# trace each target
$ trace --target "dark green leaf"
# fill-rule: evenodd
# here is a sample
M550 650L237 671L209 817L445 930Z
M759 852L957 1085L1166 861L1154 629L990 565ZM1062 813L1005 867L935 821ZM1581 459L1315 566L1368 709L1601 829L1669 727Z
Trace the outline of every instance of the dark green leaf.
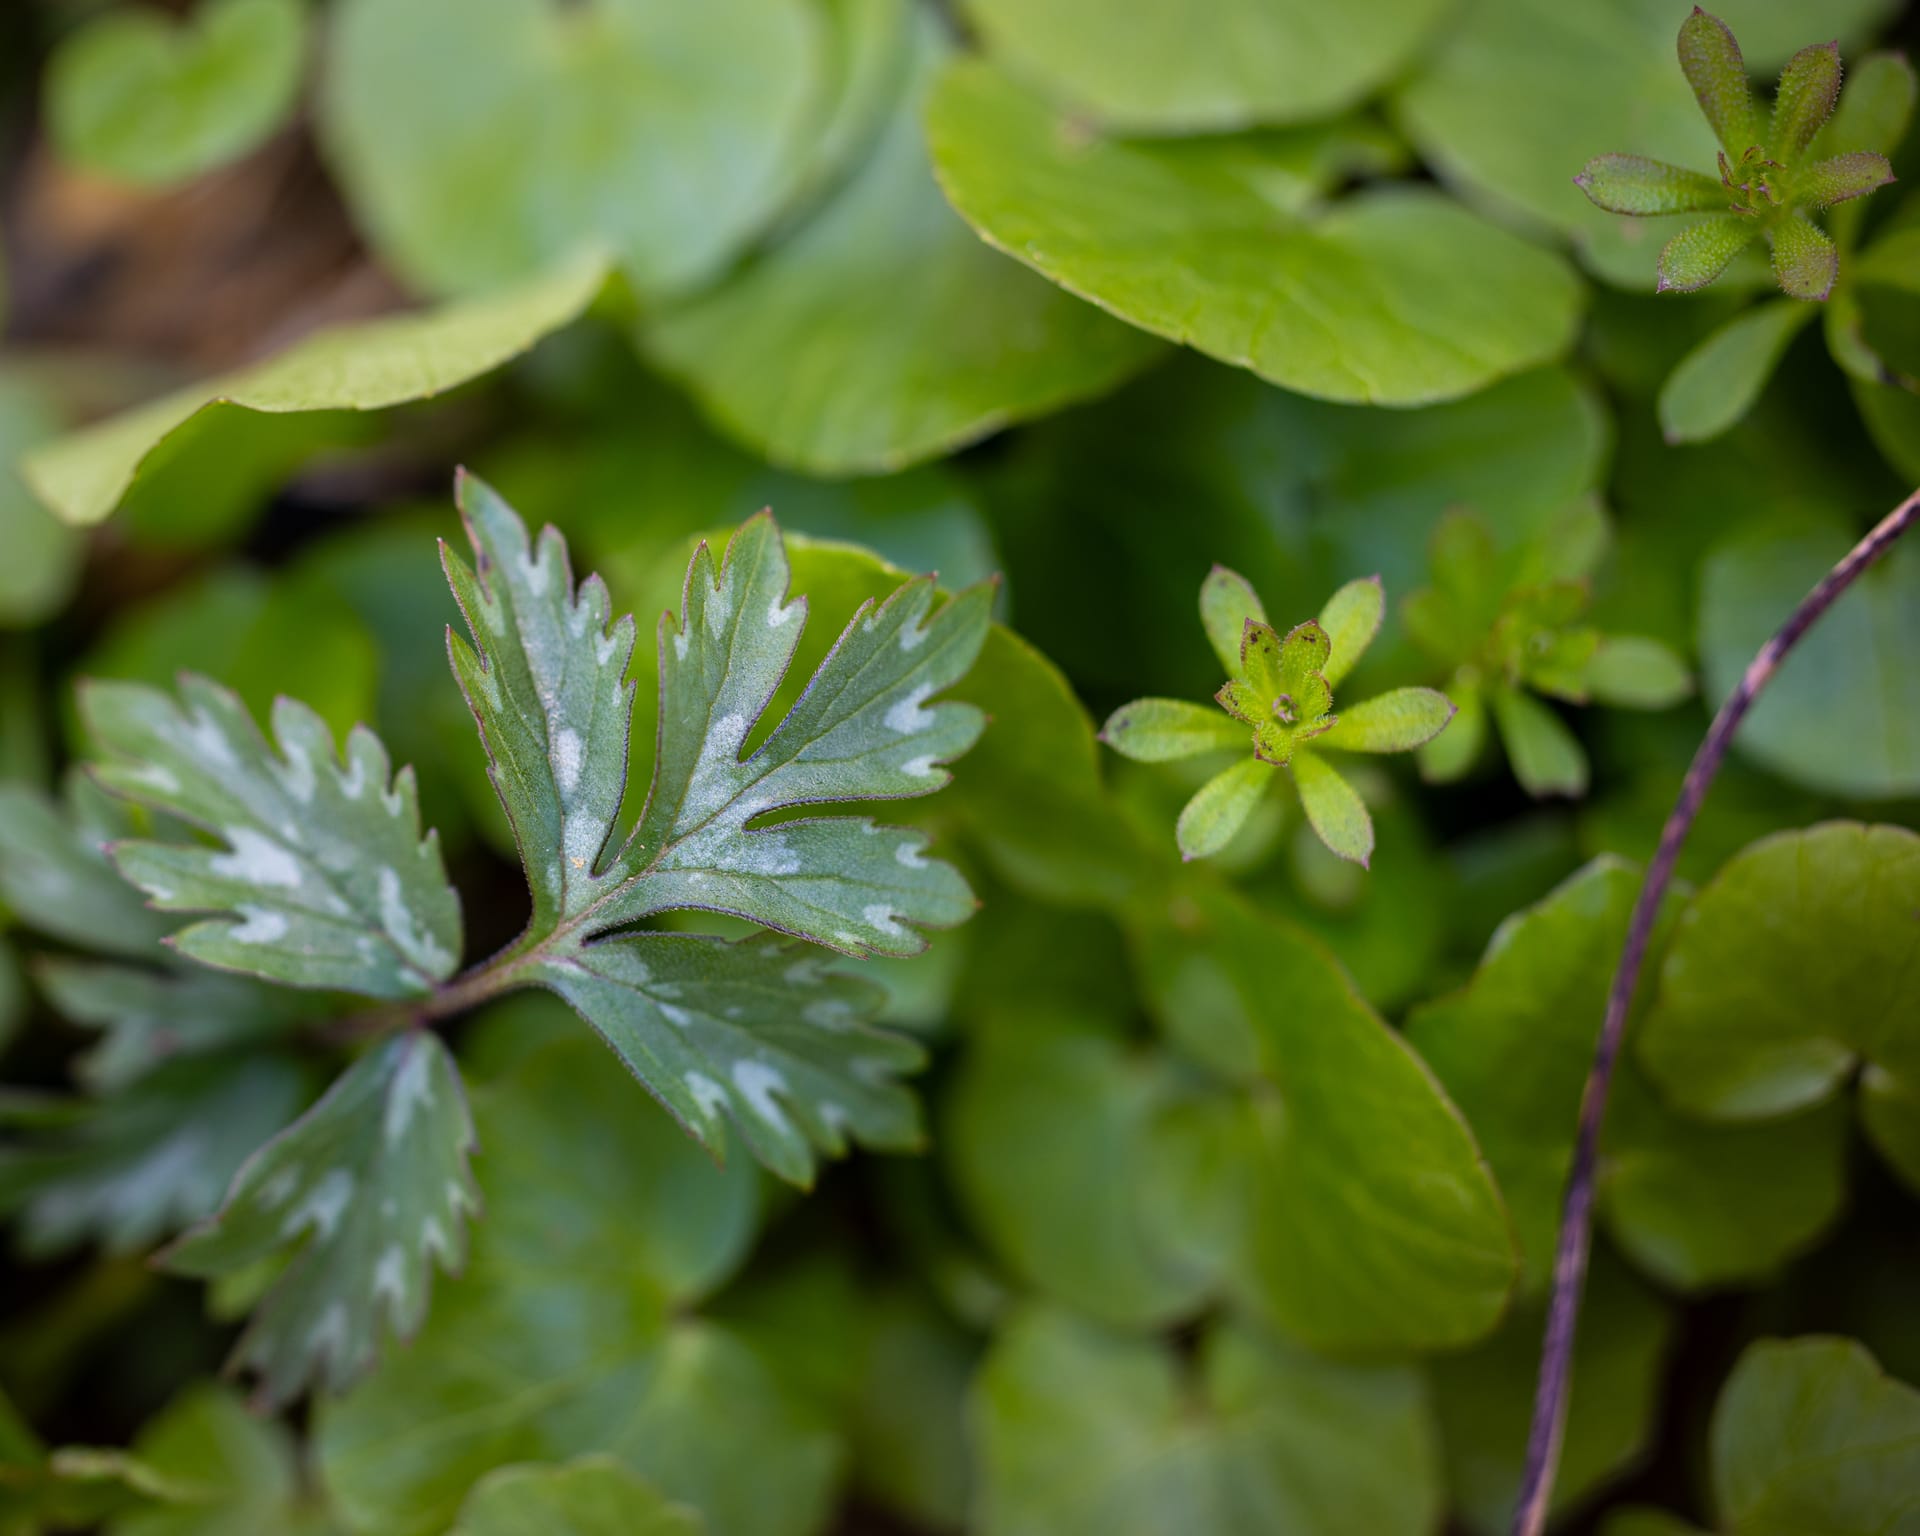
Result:
M1766 144L1773 156L1791 163L1797 160L1832 114L1841 92L1842 66L1837 41L1803 47L1787 64L1780 79Z
M1793 298L1818 301L1828 296L1838 275L1839 253L1832 240L1808 219L1795 216L1771 227L1766 231L1771 244L1773 271L1783 291Z
M1680 27L1678 49L1681 66L1702 111L1728 155L1737 161L1750 148L1763 142L1757 112L1740 47L1727 23L1696 6Z
M693 1510L667 1502L653 1487L610 1457L592 1456L561 1465L527 1464L499 1468L480 1481L464 1501L453 1536L701 1536L705 1526Z
M1724 210L1734 195L1720 183L1701 174L1638 155L1608 154L1591 159L1574 181L1596 206L1613 213L1641 216Z
M1671 238L1660 251L1657 290L1693 291L1711 284L1761 233L1758 222L1753 216L1726 214L1692 225Z

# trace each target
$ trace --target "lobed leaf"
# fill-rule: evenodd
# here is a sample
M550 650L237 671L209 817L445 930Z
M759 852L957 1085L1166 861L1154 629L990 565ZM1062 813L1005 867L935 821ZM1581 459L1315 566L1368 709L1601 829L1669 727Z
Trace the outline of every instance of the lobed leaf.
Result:
M167 1268L205 1278L233 1275L290 1252L285 1269L257 1308L234 1352L234 1362L258 1374L260 1400L280 1406L314 1382L338 1391L370 1366L386 1332L408 1339L425 1321L432 1265L456 1269L464 1254L466 1220L479 1209L478 1192L467 1165L477 1142L456 1068L436 1035L415 1029L391 1039L358 1059L309 1111L255 1153L239 1171L218 1212L183 1236L162 1256Z
M909 1150L921 1144L916 1102L896 1078L921 1066L924 1054L912 1041L866 1027L884 998L874 983L829 968L816 951L766 935L734 943L702 936L651 933L601 939L540 963L532 976L555 990L586 1019L682 1126L717 1156L724 1152L729 1119L761 1162L780 1177L807 1186L813 1178L815 1154L843 1155L851 1138L876 1149Z
M1725 210L1733 196L1726 187L1709 177L1642 156L1608 153L1591 159L1574 181L1596 206L1613 213L1642 216Z
M392 998L425 995L454 972L461 944L458 898L446 880L435 833L421 837L412 771L392 776L385 748L364 726L349 733L343 766L327 727L308 707L283 698L272 709L276 748L268 744L235 694L202 678L184 676L176 699L142 685L96 681L84 689L82 709L102 756L94 775L110 791L215 833L225 849L151 841L120 841L112 850L117 867L162 910L218 913L171 936L171 945L200 962L296 986L339 989Z

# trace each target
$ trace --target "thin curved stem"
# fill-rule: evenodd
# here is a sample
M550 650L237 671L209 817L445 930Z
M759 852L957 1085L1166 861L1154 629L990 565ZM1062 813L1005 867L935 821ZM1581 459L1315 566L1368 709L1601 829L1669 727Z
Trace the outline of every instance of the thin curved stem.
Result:
M1803 634L1920 518L1920 489L1893 510L1820 581L1760 651L1719 710L1693 760L1640 889L1583 1094L1556 1251L1551 1296L1521 1489L1511 1528L1513 1536L1540 1536L1547 1518L1565 1424L1576 1330L1590 1250L1598 1142L1616 1062L1659 909L1672 880L1679 854L1742 720Z

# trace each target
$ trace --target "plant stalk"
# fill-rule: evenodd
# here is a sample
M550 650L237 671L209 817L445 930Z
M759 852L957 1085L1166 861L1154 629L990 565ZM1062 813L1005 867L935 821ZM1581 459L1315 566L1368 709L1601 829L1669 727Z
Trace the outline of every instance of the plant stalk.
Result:
M1521 1487L1511 1528L1512 1536L1540 1536L1546 1522L1565 1426L1577 1323L1590 1251L1599 1139L1616 1062L1659 909L1672 880L1679 854L1740 724L1793 647L1844 592L1920 519L1919 488L1895 508L1820 581L1753 659L1738 685L1721 706L1691 764L1639 892L1584 1090L1556 1250L1549 1309Z

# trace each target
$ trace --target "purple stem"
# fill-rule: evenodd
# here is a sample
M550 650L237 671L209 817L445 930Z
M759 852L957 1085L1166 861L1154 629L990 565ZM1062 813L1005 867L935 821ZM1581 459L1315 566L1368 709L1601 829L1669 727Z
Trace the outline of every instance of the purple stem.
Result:
M1780 629L1767 641L1716 715L1689 768L1639 893L1584 1091L1556 1251L1551 1297L1520 1493L1511 1529L1514 1536L1539 1536L1546 1523L1565 1424L1577 1323L1590 1251L1598 1142L1616 1062L1659 908L1670 885L1681 849L1741 722L1793 647L1864 571L1877 561L1920 517L1920 489L1895 508L1817 584Z

